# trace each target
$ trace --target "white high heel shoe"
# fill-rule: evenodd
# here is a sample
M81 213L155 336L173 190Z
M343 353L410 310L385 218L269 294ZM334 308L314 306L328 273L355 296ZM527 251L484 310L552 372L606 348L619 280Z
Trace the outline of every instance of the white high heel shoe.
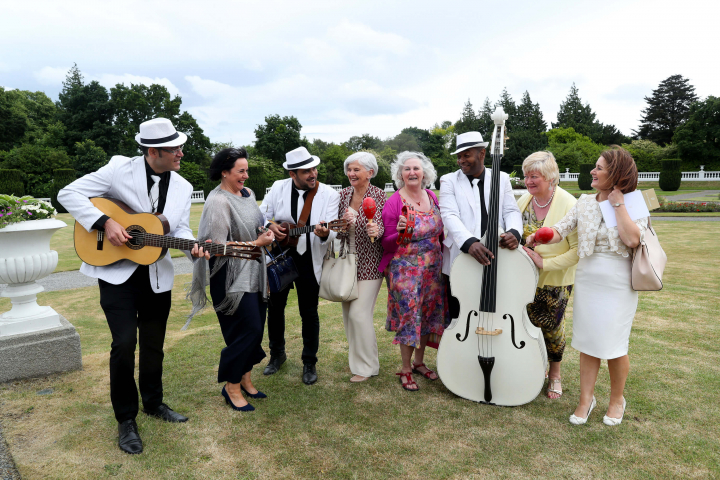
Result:
M620 418L608 417L610 416L605 415L603 418L603 423L606 425L611 426L615 426L621 424L623 419L627 403L624 397L623 398L623 412Z
M591 413L596 406L597 403L594 395L591 404L586 417L585 418L576 416L577 415L572 414L569 419L570 423L576 425L582 425L586 423Z

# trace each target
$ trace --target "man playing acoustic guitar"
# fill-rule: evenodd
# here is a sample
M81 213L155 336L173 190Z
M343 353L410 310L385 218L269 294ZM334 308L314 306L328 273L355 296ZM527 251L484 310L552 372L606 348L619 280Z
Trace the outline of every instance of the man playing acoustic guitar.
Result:
M279 223L286 222L294 224L306 223L315 226L314 231L300 236L296 248L291 254L300 275L295 281L302 324L303 349L302 353L303 369L302 381L310 386L317 381L316 365L319 342L319 322L318 311L319 289L323 260L329 243L335 239L336 233L318 224L337 218L340 195L334 189L317 181L317 166L321 161L318 157L310 155L303 146L287 153L284 167L292 178L276 181L259 207L267 222L274 219ZM268 309L268 333L271 358L263 373L269 375L276 373L286 359L284 334L285 328L285 309L291 285L283 291L271 294ZM290 233L287 229L274 223L267 224L280 242ZM308 212L304 208L306 199L310 203Z
M168 422L186 422L188 418L175 412L163 403L162 371L164 354L163 349L167 321L170 309L174 270L169 254L150 265L138 265L126 259L106 266L93 266L83 263L80 271L89 277L98 278L101 304L112 335L110 358L110 395L115 416L119 424L119 448L128 454L137 454L144 450L135 419L139 410L138 393L134 377L136 343L140 344L139 387L145 413ZM183 145L188 137L177 131L168 119L157 118L141 124L136 139L144 155L131 158L115 155L106 166L73 182L58 193L58 200L87 231L104 229L107 240L116 248L133 238L121 225L94 206L88 198L105 196L120 200L136 212L162 213L169 221L171 236L194 240L189 224L191 184L174 172L180 169ZM196 243L189 255L210 258Z

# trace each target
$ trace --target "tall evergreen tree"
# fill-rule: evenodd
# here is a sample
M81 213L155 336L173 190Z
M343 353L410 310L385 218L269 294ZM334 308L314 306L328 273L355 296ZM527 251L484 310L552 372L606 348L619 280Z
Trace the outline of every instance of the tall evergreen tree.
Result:
M679 75L673 75L662 81L657 89L655 89L650 97L644 97L649 106L642 111L642 115L640 128L635 132L640 139L646 139L662 145L671 143L673 135L678 127L687 121L691 104L698 100L694 86L689 84L689 80Z
M460 120L457 121L455 125L455 132L457 135L471 131L478 131L481 125L469 98L464 107Z
M117 152L120 141L120 134L113 124L114 112L107 89L96 81L85 84L84 79L76 63L68 73L57 103L58 119L65 125L64 144L71 154L75 154L75 148L76 144L88 139L92 140L106 152Z
M576 132L589 137L594 141L598 141L601 128L596 120L596 115L588 104L583 104L579 96L577 88L573 82L569 95L561 105L557 115L557 122L552 124L552 128L573 128Z
M491 136L494 126L494 122L491 117L491 116L494 111L494 109L488 97L486 97L482 106L478 113L479 127L479 132L484 136L483 138Z
M544 119L538 103L533 103L527 90L523 95L521 102L517 107L515 117L512 124L513 128L509 135L508 145L511 149L507 152L512 154L513 165L519 165L530 154L547 148L548 142L545 132L547 128L547 124Z

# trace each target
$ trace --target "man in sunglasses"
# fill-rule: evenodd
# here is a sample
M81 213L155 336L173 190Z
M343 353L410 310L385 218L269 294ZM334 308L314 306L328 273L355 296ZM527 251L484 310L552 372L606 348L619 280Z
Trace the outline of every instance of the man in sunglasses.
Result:
M139 410L138 391L134 378L136 343L140 345L139 368L139 387L144 413L168 422L186 422L188 418L175 412L163 403L162 371L163 367L165 330L170 309L174 270L170 254L148 266L136 264L126 259L108 266L96 267L83 263L80 272L99 280L100 304L105 314L112 337L110 357L110 396L115 416L119 424L119 448L129 454L141 454L143 447L135 419ZM136 140L143 155L132 158L114 156L104 167L73 182L58 193L58 200L87 231L104 230L107 240L114 246L124 245L131 237L121 225L94 206L88 199L101 196L110 197L123 202L135 212L162 213L170 225L169 236L191 239L195 238L189 226L192 185L176 173L179 169L187 136L177 131L168 119L156 118L141 124ZM186 252L190 258L207 255L196 244L191 252Z

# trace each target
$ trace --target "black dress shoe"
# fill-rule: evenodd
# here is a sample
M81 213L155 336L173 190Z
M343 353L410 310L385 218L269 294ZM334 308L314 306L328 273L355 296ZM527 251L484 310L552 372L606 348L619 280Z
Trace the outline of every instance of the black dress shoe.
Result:
M311 385L317 382L318 378L316 371L316 366L312 364L304 364L303 369L303 374L302 379L305 384Z
M282 364L286 361L287 357L285 353L280 354L282 355L275 356L271 356L271 358L263 372L264 375L271 375L277 372Z
M118 424L118 430L119 434L118 445L121 450L129 454L139 454L143 452L143 444L138 432L138 428L134 419L130 419Z
M174 411L164 404L162 404L154 410L150 410L144 409L143 412L147 415L162 419L167 422L176 423L181 423L186 422L188 418Z

